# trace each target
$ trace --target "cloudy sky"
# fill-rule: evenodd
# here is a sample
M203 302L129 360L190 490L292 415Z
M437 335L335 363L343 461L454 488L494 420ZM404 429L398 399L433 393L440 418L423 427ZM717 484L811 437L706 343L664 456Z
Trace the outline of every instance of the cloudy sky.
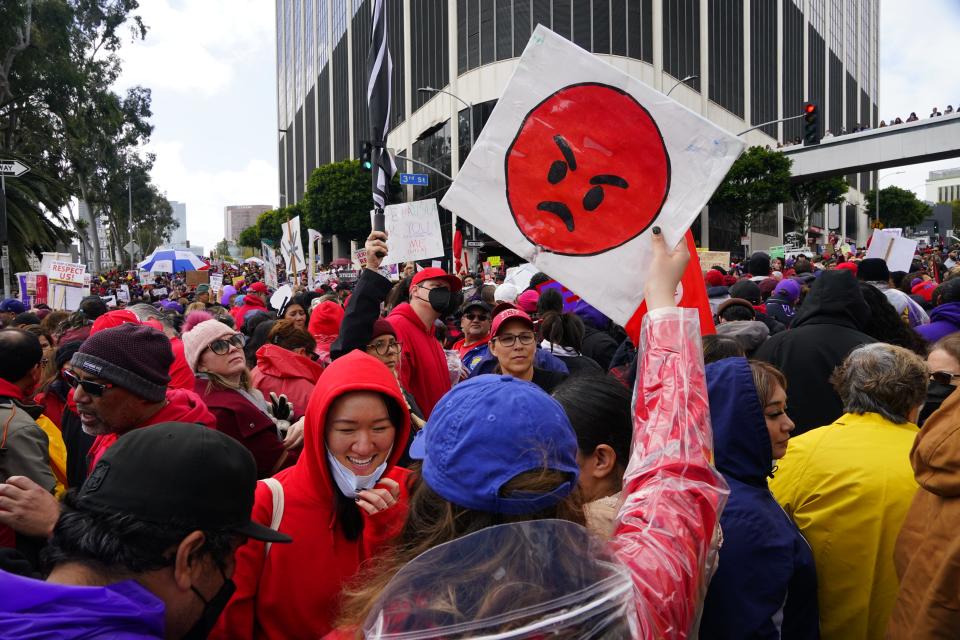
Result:
M153 89L154 132L150 147L157 155L153 178L170 199L187 203L189 239L209 249L223 237L223 207L230 204L277 204L274 1L268 0L143 0L140 12L150 29L146 40L123 47L124 72L117 89L140 83ZM915 111L923 119L933 106L960 105L960 79L952 46L960 30L960 4L955 0L881 0L881 30L880 117L888 120ZM924 194L924 182L929 170L960 166L960 159L907 167L905 173L884 178L882 186L893 184Z

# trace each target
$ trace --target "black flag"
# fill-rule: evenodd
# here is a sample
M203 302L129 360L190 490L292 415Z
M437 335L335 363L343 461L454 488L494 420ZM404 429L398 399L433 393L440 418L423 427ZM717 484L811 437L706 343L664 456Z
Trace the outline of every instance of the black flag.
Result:
M372 188L374 205L378 212L385 206L390 182L396 172L396 165L385 148L391 108L392 84L392 61L389 49L387 21L386 0L373 0L373 22L370 48L367 61L368 78L367 97L369 117L371 125L371 136Z

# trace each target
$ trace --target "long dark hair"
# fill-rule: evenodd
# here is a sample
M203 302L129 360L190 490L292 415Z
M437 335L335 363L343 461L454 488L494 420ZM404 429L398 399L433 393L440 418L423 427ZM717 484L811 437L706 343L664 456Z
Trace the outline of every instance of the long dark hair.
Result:
M625 467L629 454L632 437L631 392L622 383L608 376L575 376L569 378L557 387L552 394L563 408L575 431L579 450L589 456L601 443L610 446L617 456L617 464Z
M547 340L552 344L574 349L579 355L582 351L585 328L583 322L579 317L572 313L559 313L551 311L542 316L540 331L541 339Z

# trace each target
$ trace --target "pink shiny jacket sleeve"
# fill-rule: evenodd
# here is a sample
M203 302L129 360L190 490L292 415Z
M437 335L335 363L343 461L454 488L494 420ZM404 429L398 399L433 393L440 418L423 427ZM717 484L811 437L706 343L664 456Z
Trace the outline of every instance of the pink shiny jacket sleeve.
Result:
M640 638L687 638L693 634L717 553L715 534L728 492L727 485L712 463L712 437L698 317L696 309L669 308L652 311L643 320L633 412L634 429L630 459L624 476L622 504L611 543L616 554L633 576Z

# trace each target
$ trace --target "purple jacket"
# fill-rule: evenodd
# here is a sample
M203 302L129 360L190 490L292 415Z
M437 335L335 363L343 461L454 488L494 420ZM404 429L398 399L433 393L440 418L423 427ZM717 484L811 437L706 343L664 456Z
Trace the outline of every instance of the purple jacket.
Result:
M107 638L111 640L140 640L164 638L164 602L133 580L127 580L103 587L74 586L50 583L0 571L0 638L36 639L55 638L66 640L86 638Z
M944 337L952 333L960 331L960 302L951 302L942 304L931 311L929 324L917 326L915 329L921 336L931 344Z

